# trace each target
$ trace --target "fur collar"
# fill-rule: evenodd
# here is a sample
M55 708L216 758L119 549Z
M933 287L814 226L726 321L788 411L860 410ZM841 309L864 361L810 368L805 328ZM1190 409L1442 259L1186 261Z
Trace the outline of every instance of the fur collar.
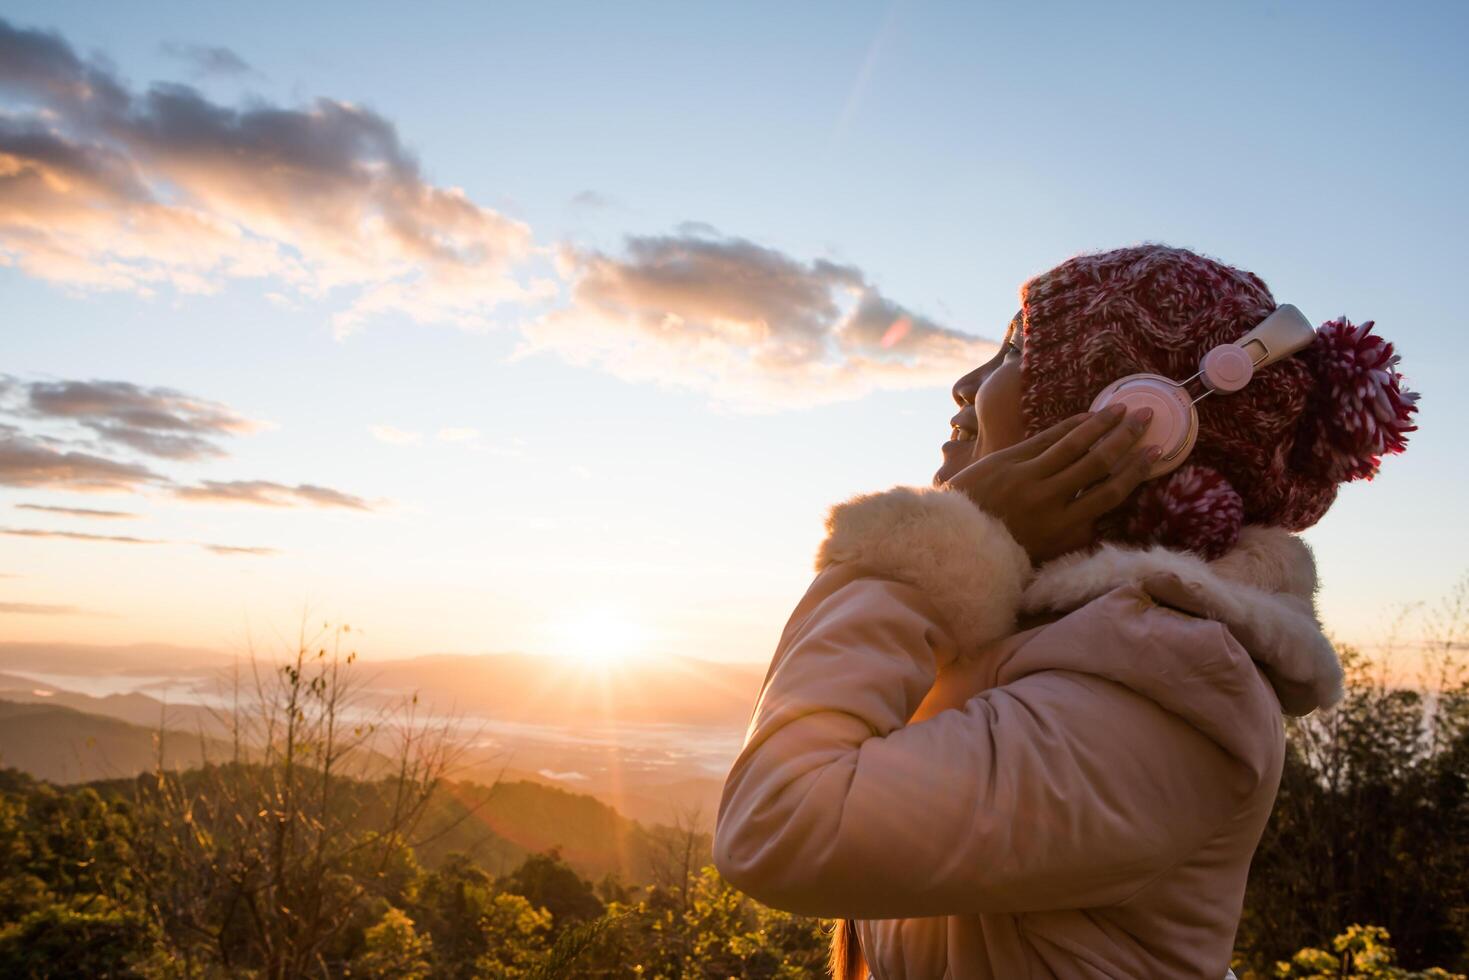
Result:
M1314 558L1302 539L1279 528L1245 527L1235 548L1212 563L1190 553L1159 547L1135 549L1106 544L1095 551L1064 556L1041 567L1022 593L1021 609L1031 613L1071 611L1116 588L1136 585L1161 603L1226 624L1271 681L1286 713L1298 715L1336 703L1342 697L1343 673L1337 653L1321 628L1314 604L1318 585Z
M853 563L873 574L911 584L926 594L953 632L960 650L972 650L1014 631L1021 593L1033 570L1027 554L999 520L973 504L967 496L955 491L899 486L886 491L856 496L832 508L826 521L828 534L818 550L815 565L818 572L835 563Z
M1068 554L1033 571L1027 555L1002 524L957 491L897 486L887 491L857 496L832 508L827 519L827 536L815 557L818 571L836 563L855 563L867 572L911 584L924 592L953 632L960 651L972 651L1015 631L1017 612L1051 616L1072 611L1119 587L1136 587L1156 602L1224 623L1266 674L1287 714L1301 715L1336 702L1342 694L1342 670L1335 650L1322 631L1315 611L1316 569L1309 549L1299 537L1276 528L1246 527L1234 549L1211 563L1190 553L1158 547L1138 549L1106 545L1092 552Z

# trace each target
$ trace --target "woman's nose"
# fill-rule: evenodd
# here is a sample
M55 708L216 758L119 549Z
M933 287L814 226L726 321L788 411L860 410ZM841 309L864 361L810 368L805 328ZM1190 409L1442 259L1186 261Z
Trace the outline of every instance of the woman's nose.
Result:
M985 366L981 365L956 381L952 388L952 395L955 401L961 408L973 404L984 377Z

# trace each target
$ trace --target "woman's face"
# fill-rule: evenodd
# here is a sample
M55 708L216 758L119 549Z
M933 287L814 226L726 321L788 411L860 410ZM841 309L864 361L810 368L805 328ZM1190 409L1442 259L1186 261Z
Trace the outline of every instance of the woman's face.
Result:
M1023 341L1019 313L1011 322L1000 348L992 358L959 379L953 386L952 393L961 410L951 419L951 439L942 446L943 461L933 480L935 486L945 483L972 462L988 454L1016 444L1025 437L1021 412L1021 352Z

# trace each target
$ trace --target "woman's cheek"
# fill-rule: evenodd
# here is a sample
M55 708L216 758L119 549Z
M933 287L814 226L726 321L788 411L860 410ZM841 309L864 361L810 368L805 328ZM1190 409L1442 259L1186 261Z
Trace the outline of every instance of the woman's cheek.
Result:
M1012 360L1007 362L987 378L979 390L976 404L980 436L979 455L986 455L1015 445L1024 438L1024 428L1020 409L1021 379L1018 361Z

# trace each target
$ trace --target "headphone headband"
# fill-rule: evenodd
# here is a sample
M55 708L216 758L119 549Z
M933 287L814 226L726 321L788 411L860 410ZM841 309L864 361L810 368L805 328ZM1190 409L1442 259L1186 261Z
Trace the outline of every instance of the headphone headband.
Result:
M1253 367L1257 369L1268 366L1307 347L1314 341L1316 333L1310 322L1298 308L1290 304L1284 304L1279 306L1235 344L1251 353Z

